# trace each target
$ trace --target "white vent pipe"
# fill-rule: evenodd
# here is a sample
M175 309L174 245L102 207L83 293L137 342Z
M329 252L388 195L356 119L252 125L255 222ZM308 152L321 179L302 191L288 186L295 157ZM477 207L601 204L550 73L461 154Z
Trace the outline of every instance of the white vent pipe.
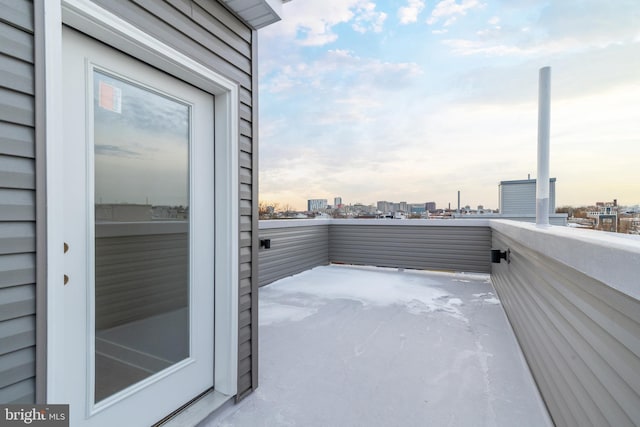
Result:
M536 225L545 226L549 225L550 193L549 159L550 133L550 100L551 78L551 68L547 66L540 69L539 74L538 136L537 164L536 207Z

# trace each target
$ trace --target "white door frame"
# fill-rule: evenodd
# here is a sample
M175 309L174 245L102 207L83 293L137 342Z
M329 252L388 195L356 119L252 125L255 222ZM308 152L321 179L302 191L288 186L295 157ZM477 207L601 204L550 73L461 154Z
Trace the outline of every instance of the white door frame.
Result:
M45 0L44 4L45 12L45 43L44 47L46 94L45 101L46 123L47 233L47 402L52 403L63 403L65 377L69 374L62 369L65 306L63 298L64 257L63 250L63 212L62 199L58 196L65 191L63 177L61 150L63 141L61 100L63 96L61 88L62 65L61 54L63 23L77 29L197 87L214 95L215 120L214 124L215 152L215 274L214 365L214 390L228 396L237 395L238 307L239 264L239 135L239 88L237 84L170 47L88 0ZM168 413L177 408L166 408Z

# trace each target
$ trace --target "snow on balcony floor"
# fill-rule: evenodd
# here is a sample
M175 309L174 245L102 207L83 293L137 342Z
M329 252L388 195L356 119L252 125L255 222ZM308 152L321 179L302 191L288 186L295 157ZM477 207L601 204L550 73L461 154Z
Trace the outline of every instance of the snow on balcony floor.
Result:
M229 407L204 425L211 426L536 426L552 425L488 275L432 272L332 265L317 268L280 280L260 289L260 384L257 390L237 405Z

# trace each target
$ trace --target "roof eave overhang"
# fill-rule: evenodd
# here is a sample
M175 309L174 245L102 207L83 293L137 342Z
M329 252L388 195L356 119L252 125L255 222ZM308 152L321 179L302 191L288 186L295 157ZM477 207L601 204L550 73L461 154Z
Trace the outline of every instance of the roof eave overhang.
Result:
M223 4L248 24L252 28L257 30L281 20L283 0L221 0Z

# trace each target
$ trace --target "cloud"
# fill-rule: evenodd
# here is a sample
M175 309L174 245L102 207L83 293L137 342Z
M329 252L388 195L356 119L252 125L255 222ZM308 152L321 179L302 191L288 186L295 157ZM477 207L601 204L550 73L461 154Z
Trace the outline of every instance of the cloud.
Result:
M377 11L375 2L367 0L306 0L290 2L284 5L282 20L260 31L261 39L272 39L292 41L301 46L323 46L335 42L338 38L338 34L333 30L338 25L351 23L352 29L361 33L382 31L384 23L387 17L386 13Z
M265 199L289 203L302 209L306 199L339 195L348 203L359 201L367 203L388 199L395 201L422 202L434 200L442 207L448 202L454 204L457 190L461 190L463 205L497 207L497 187L501 180L522 179L536 171L537 101L535 97L516 105L503 104L481 105L470 103L443 104L433 107L416 104L413 109L404 109L398 114L388 110L376 112L375 119L362 127L357 123L350 123L353 132L346 132L343 126L324 126L314 130L314 134L291 130L305 143L286 147L280 146L277 154L261 160L261 181ZM614 178L616 189L632 194L626 187L640 181L640 174L634 162L640 154L640 123L634 118L640 89L637 84L618 88L596 96L588 95L552 103L551 137L552 149L551 174L558 178L558 205L587 203L594 197L593 186L585 184L593 173ZM600 185L598 198L610 199L615 196L606 193L607 185ZM618 106L628 106L624 114L620 114ZM280 192L275 190L286 183L286 191ZM270 144L262 152L273 151ZM279 138L289 138L285 131Z
M637 83L640 75L640 44L613 45L606 49L575 51L564 53L561 49L545 54L543 49L539 55L519 57L520 61L506 65L484 60L482 66L475 66L461 72L451 79L446 89L453 92L455 86L464 88L456 92L459 101L483 104L517 104L537 99L537 73L541 66L548 65L552 67L552 97L554 102L561 100L583 97L585 93L597 94L605 93L618 87Z
M379 90L396 90L407 85L414 78L422 74L422 68L414 62L391 62L373 58L366 58L355 55L352 51L341 49L328 50L321 58L309 63L302 62L285 66L263 79L262 90L275 94L296 94L303 93L318 94L318 88L322 88L324 94L334 92L343 99L345 93L371 93L369 86L374 86Z
M378 12L375 10L376 6L374 2L362 2L355 7L355 14L354 23L352 24L352 28L359 33L364 33L371 31L378 33L382 31L384 23L387 17L387 14L383 12Z
M517 0L398 1L396 28L381 28L390 24L378 7L372 7L374 1L328 0L326 10L320 14L321 3L310 0L301 0L284 5L289 11L294 5L313 16L293 16L292 33L270 27L261 30L260 87L261 198L304 208L307 198L330 198L340 194L347 203L383 200L418 202L434 200L441 206L454 202L457 190L462 190L463 204L497 207L497 186L500 180L524 178L536 172L537 70L544 65L552 66L552 174L558 178L558 204L578 204L613 198L637 203L637 191L624 187L640 181L637 165L640 147L637 113L640 96L640 30L637 24L640 2L621 0L617 7L591 0L552 2ZM408 9L421 3L432 6L429 28L399 25L427 19L427 12ZM383 29L383 37L361 37L353 31L372 32ZM591 177L598 175L612 178L594 184ZM319 48L323 36L336 42ZM408 8L402 16L400 6Z
M398 17L401 24L406 24L418 22L417 21L418 16L423 9L425 5L423 0L408 0L407 6L400 7L398 11Z
M632 44L640 42L640 30L638 18L640 14L640 1L626 1L613 5L608 2L585 0L578 4L569 1L557 2L550 2L543 7L524 4L522 9L518 11L518 18L504 19L493 15L488 21L489 27L475 30L473 34L457 34L457 38L443 40L443 44L451 49L452 54L465 56L478 55L488 57L495 56L534 57L548 56L558 54L571 54L592 50L605 49L619 45ZM442 9L450 12L456 9L450 7ZM438 11L438 7L442 2L434 10L434 14Z
M461 3L457 3L456 0L443 0L436 4L436 5L427 21L428 25L432 25L444 18L445 20L444 26L447 26L453 24L457 18L457 15L466 15L469 10L486 7L484 6L486 5L478 0L462 0Z
M584 0L578 3L566 1L552 1L542 10L537 25L545 29L550 38L576 37L590 44L602 44L607 45L614 41L630 41L640 33L640 2L633 0L620 0L613 2L594 0Z

